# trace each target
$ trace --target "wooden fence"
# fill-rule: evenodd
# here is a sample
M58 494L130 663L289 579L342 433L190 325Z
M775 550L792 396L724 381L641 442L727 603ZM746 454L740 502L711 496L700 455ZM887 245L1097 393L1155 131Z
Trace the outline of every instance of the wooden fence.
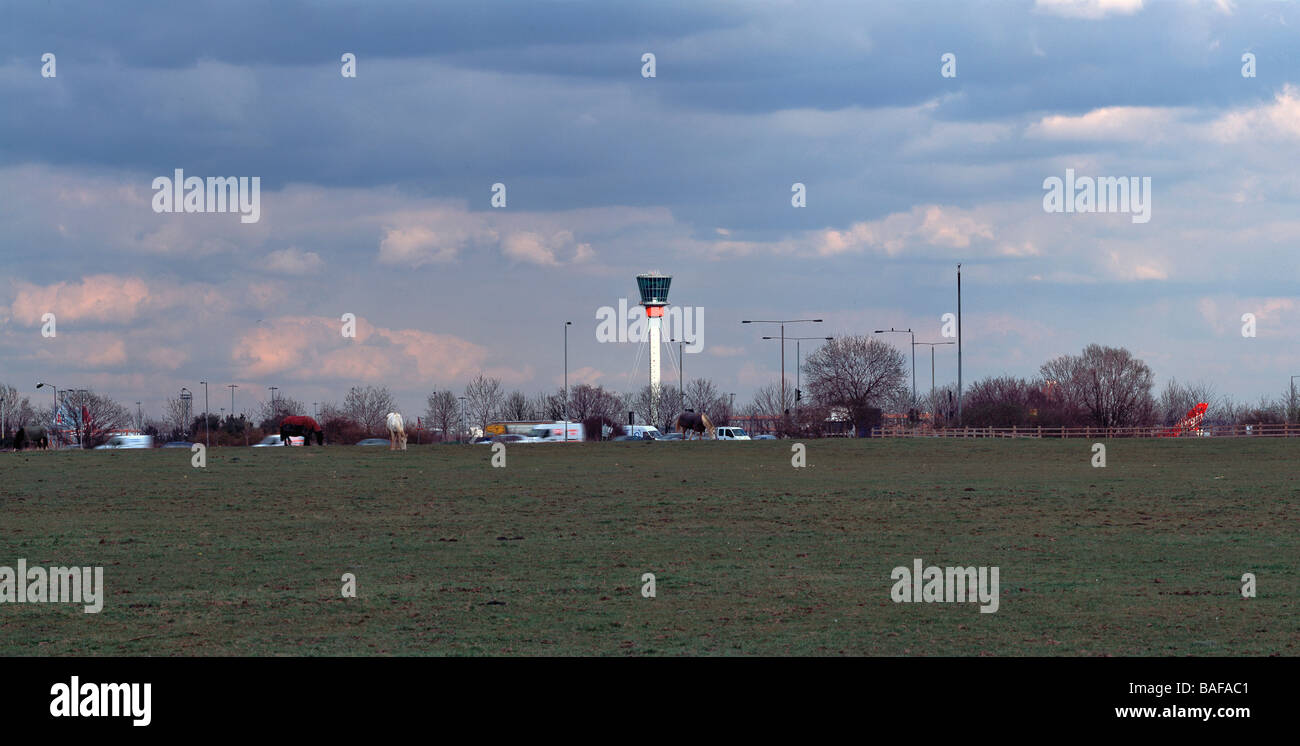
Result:
M973 427L936 429L921 427L893 427L873 428L872 437L893 437L916 438L922 437L963 438L1149 438L1165 436L1172 428L1166 427L1035 427L1016 428ZM1204 425L1198 432L1184 433L1181 437L1300 437L1300 424L1282 424L1252 425Z

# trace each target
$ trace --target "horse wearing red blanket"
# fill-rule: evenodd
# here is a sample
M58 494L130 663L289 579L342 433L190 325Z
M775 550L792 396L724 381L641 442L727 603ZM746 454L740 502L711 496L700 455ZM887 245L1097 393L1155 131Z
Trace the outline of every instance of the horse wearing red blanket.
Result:
M291 436L304 436L304 445L310 445L313 435L317 440L318 444L323 446L323 431L320 425L312 417L304 416L286 416L280 424L280 431L281 439L287 444Z

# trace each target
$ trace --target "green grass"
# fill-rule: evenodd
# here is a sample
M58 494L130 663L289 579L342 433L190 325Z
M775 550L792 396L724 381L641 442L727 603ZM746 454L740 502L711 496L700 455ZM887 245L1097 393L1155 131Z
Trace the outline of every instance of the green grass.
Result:
M104 611L87 615L75 604L0 604L0 655L680 655L1295 655L1300 578L1299 443L1272 439L1109 440L1106 468L1091 468L1091 441L808 441L807 469L791 468L789 442L511 445L506 469L490 468L490 449L480 446L413 447L405 453L372 448L213 449L201 470L184 450L0 454L0 565L101 565L107 587ZM918 557L932 564L1000 566L1000 610L982 615L975 604L894 604L889 571ZM1258 575L1258 598L1242 599L1239 580L1246 571ZM359 597L342 599L340 576L356 574ZM658 598L642 598L640 576L656 573Z

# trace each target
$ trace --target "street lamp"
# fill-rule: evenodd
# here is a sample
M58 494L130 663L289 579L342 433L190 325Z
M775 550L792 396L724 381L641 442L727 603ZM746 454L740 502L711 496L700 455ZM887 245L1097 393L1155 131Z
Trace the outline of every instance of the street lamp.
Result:
M275 392L279 389L275 386L269 386L268 388L271 392L271 410L272 416L278 418L279 414L276 408Z
M958 369L957 411L958 425L960 426L962 422L962 394L963 390L962 383L962 320L961 297L961 264L957 264L957 325Z
M802 337L786 338L796 340L796 420L799 420L799 403L801 399L801 363L800 342L804 340L809 340L832 341L833 337L828 336L824 337ZM775 337L765 336L761 339L768 340L776 339Z
M199 382L204 386L205 392L205 409L204 413L205 419L205 439L206 447L210 447L209 405L209 401L208 382L204 381Z
M48 383L38 382L37 389L47 386L52 386L54 397L53 421L52 426L60 423L61 417L58 400L58 391L57 386Z
M568 439L568 433L569 429L568 425L569 415L567 406L568 402L567 367L567 336L568 326L572 325L572 321L564 321L564 391L563 402L564 436L566 442Z
M916 345L914 332L910 329L898 330L891 328L887 330L875 330L875 334L890 333L909 333L911 336L912 368L912 380L913 384L912 391L912 405L914 408L916 401L915 359L915 347Z
M679 370L679 411L685 412L684 401L684 344L689 343L694 344L695 340L680 340L670 337L670 342L677 342L679 346L678 364Z
M232 419L235 411L234 399L235 395L235 389L239 387L235 384L230 384L226 386L231 389L231 406L230 410Z
M822 323L823 319L797 319L793 320L742 320L742 324L759 323L773 323L781 325L781 337L782 341L781 348L781 406L783 410L786 402L785 397L784 341L785 337L784 332L784 325L788 323ZM781 417L785 418L785 412L783 412Z

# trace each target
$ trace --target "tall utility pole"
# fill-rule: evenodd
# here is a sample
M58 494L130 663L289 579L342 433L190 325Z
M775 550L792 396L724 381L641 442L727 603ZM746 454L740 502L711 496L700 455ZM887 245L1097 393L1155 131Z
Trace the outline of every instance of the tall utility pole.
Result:
M684 344L689 343L694 344L694 340L678 340L670 336L670 342L677 342L679 346L678 364L679 370L679 411L685 412L684 401Z
M142 402L137 401L137 431L141 432L143 431L142 414ZM2 430L2 426L0 426L0 437L3 437Z
M962 393L963 389L962 382L962 321L961 298L961 264L957 264L957 324L958 380L957 413L958 426L962 424Z
M205 408L204 412L205 422L205 439L206 447L210 447L209 402L209 395L208 382L204 381L199 382L204 386L205 392Z
M785 338L784 331L784 325L788 323L822 323L823 319L796 319L794 320L742 320L742 324L759 323L769 323L780 324L781 331L780 335L781 341L781 401L780 405L783 411L779 414L782 416L783 422L786 415L785 408L786 401L785 396L786 389L785 382L784 353L784 342Z
M564 434L564 440L568 441L568 433L569 429L568 424L569 417L568 406L568 395L569 393L567 381L567 336L568 326L572 324L571 320L564 323L564 387L563 406Z
M230 406L231 417L233 417L235 411L235 407L234 403L235 399L235 390L238 386L235 384L230 384L226 386L231 389L231 408Z
M467 397L462 396L457 398L459 398L462 404L462 431L468 435L468 431L466 415L466 405ZM565 428L567 432L567 423L566 421Z

